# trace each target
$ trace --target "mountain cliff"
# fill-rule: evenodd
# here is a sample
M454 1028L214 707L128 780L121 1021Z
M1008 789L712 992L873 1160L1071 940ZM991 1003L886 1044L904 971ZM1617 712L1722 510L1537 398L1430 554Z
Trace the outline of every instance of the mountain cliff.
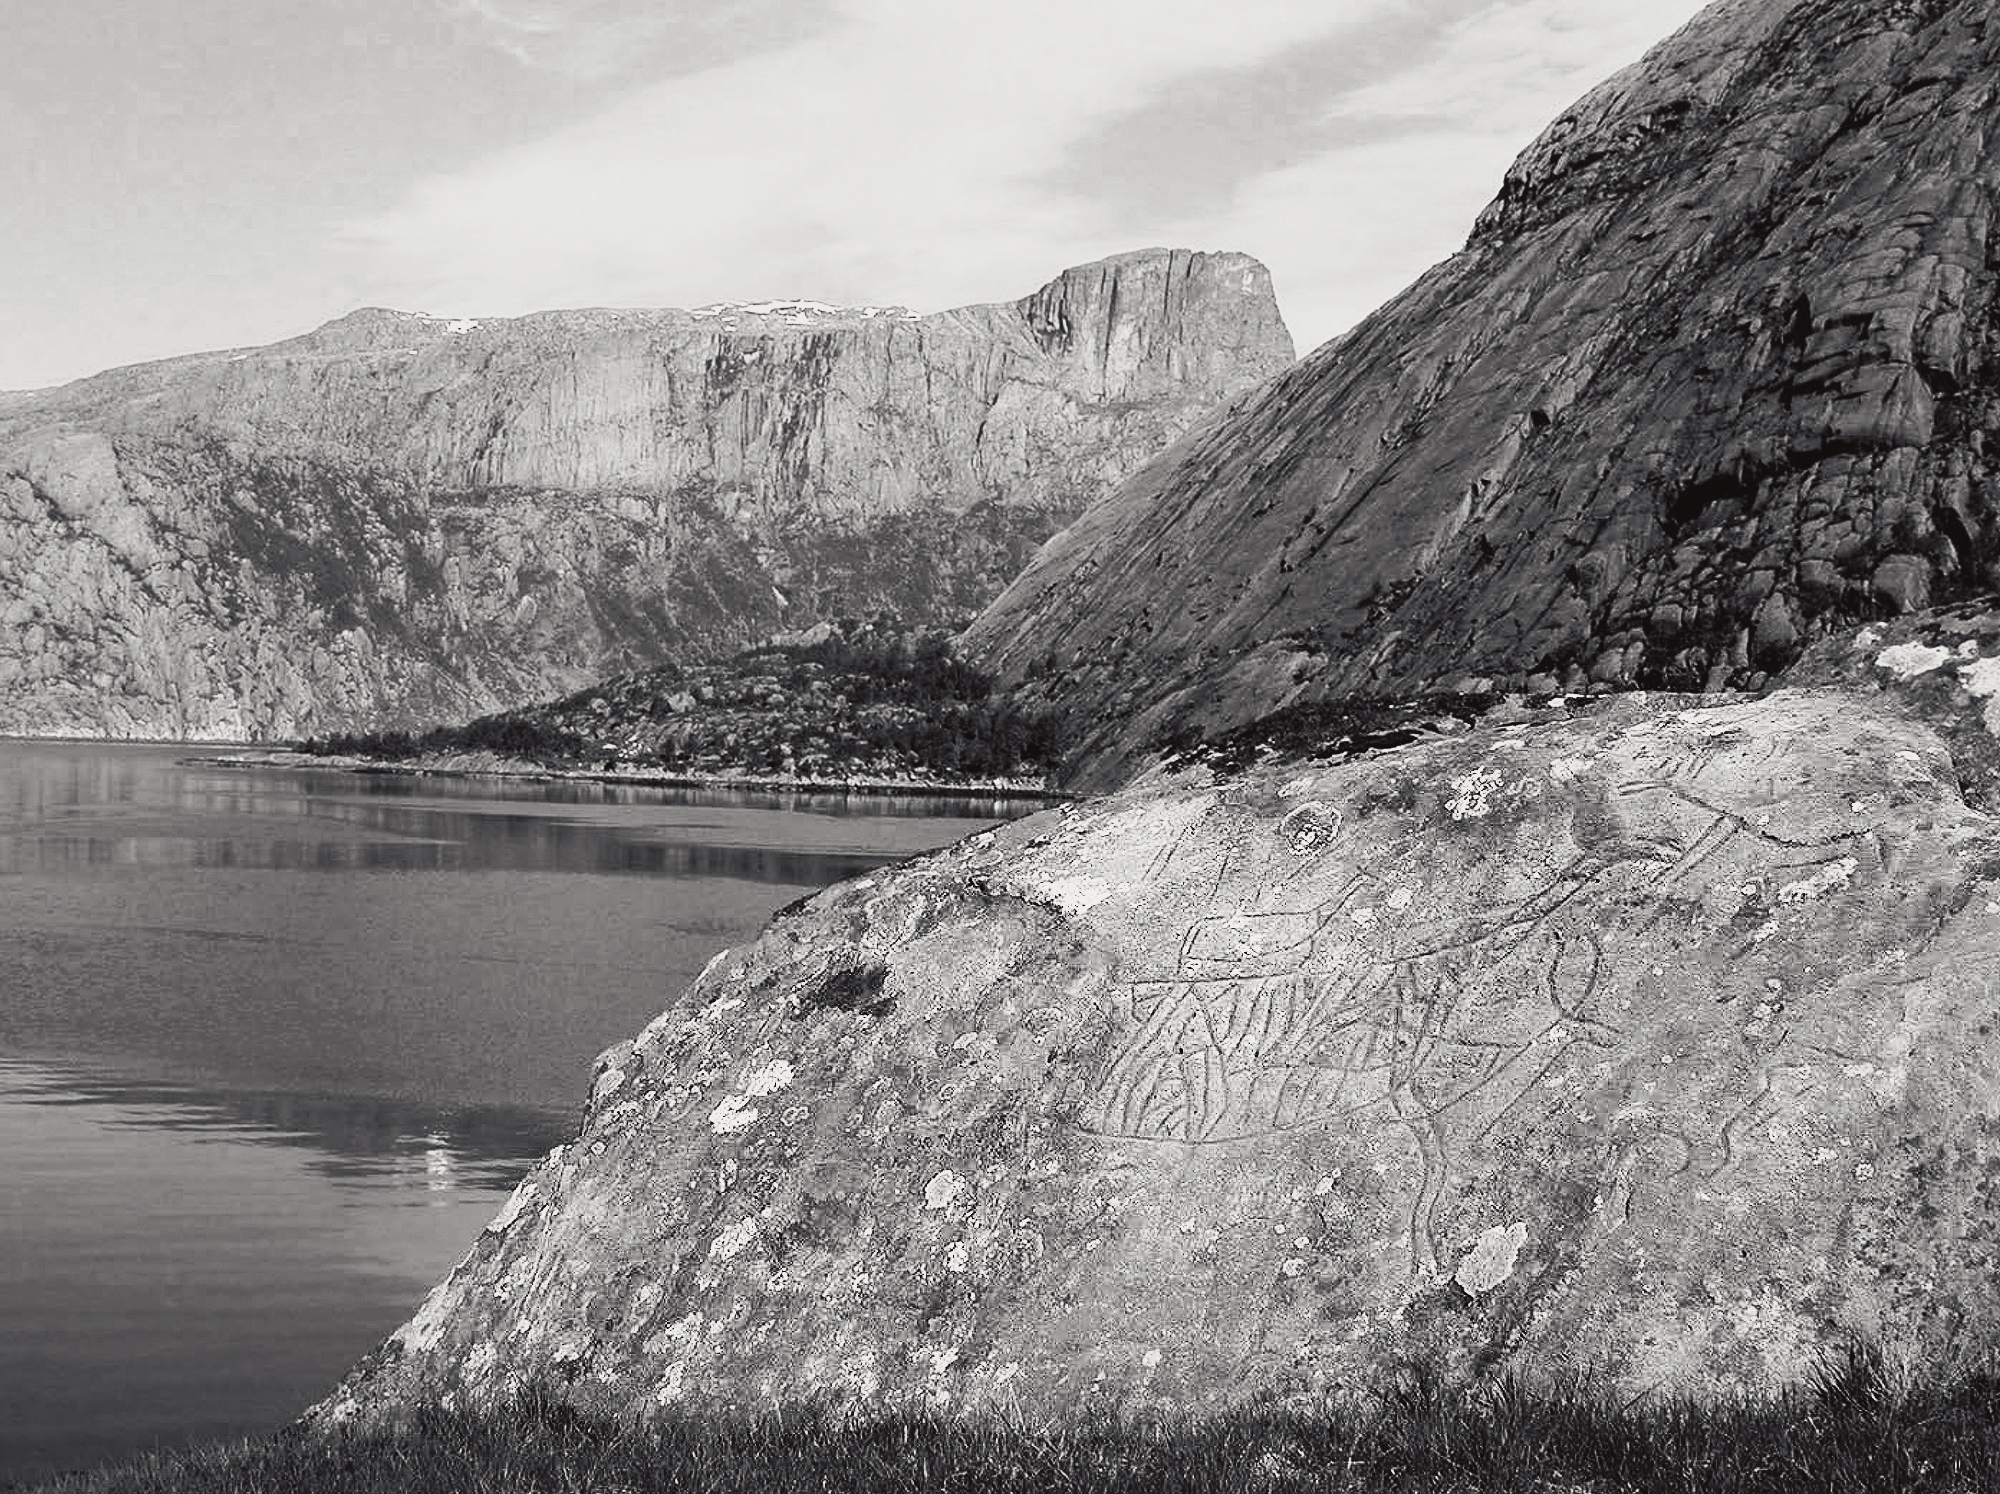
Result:
M366 309L290 341L127 368L0 402L0 731L239 738L457 717L562 693L612 671L722 653L777 629L887 608L914 624L968 615L990 599L1043 539L1213 407L1287 367L1293 354L1263 266L1243 255L1154 250L1071 269L1022 301L928 315L783 302L677 311L566 311L508 320L455 320Z
M1995 364L1994 112L2000 49L1986 6L1937 0L1726 0L1562 115L1514 165L1462 251L1234 413L1124 485L1051 543L967 635L970 652L1028 698L1057 706L1081 739L1078 782L1113 782L1163 734L1214 733L1291 703L1440 691L1759 687L1830 631L2000 583L2000 472L1985 433L2000 423L2000 365Z

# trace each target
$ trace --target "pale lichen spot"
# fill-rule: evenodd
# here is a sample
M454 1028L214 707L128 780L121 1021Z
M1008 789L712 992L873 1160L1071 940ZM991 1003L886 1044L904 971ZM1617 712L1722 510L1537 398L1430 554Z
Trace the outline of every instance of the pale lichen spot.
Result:
M1784 885L1777 892L1777 901L1781 904L1796 904L1817 898L1831 891L1848 886L1858 868L1858 861L1852 857L1843 857L1826 865L1811 876Z
M1411 889L1407 887L1398 887L1391 892L1386 899L1386 906L1393 911L1402 911L1408 908L1414 900L1414 895Z
M732 1095L726 1098L710 1113L709 1120L715 1134L726 1134L746 1129L758 1118L759 1112L747 1104L744 1097Z
M1525 1246L1528 1232L1525 1222L1517 1222L1507 1227L1495 1226L1488 1228L1465 1254L1454 1273L1454 1280L1468 1295L1476 1296L1493 1289L1512 1276L1521 1249Z
M485 1233L501 1233L508 1229L520 1216L537 1195L537 1186L533 1179L525 1179L514 1191L491 1222L485 1228Z
M1320 849L1333 840L1341 831L1345 819L1338 806L1310 802L1297 805L1278 822L1278 833L1289 845L1294 854L1305 855Z
M1593 760L1585 757L1560 757L1550 763L1547 770L1549 780L1559 787L1565 786L1583 777L1593 767Z
M423 1353L435 1346L452 1320L453 1312L444 1287L449 1283L439 1283L426 1297L414 1316L391 1336L391 1341L399 1344L406 1353Z
M755 1238L757 1228L754 1220L744 1219L725 1227L712 1240L708 1254L711 1259L728 1260L740 1254Z
M969 1267L969 1250L964 1240L953 1244L947 1252L945 1258L945 1264L948 1271L955 1273L965 1273Z
M941 1171L932 1177L925 1188L925 1206L927 1210L946 1210L959 1196L967 1184L953 1171L947 1169Z
M1480 769L1462 778L1453 780L1453 795L1446 801L1445 809L1454 821L1486 817L1491 811L1493 794L1502 786L1502 775L1494 770Z
M1307 1263L1303 1257L1294 1256L1286 1259L1282 1263L1280 1269L1283 1276L1287 1278L1295 1278L1301 1275L1305 1270Z
M1142 1357L1142 1365L1145 1370L1150 1371L1156 1370L1162 1362L1164 1357L1162 1351L1156 1347L1147 1351Z
M1090 877L1053 878L1040 884L1032 890L1053 904L1067 916L1074 917L1086 912L1109 899L1115 890L1101 879Z
M785 1059L777 1059L747 1075L744 1082L745 1096L751 1098L766 1096L787 1087L793 1082L795 1076L793 1066Z
M1954 660L1952 652L1945 648L1911 642L1895 645L1882 651L1875 659L1876 666L1890 672L1900 681L1906 682L1933 671Z
M2000 736L2000 657L1981 659L1961 666L1958 672L1960 683L1972 696L1986 701L1982 720L1989 733Z

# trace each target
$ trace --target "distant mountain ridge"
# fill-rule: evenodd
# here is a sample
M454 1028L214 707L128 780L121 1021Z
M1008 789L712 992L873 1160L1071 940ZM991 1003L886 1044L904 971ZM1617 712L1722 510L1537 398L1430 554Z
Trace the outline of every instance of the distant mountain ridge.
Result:
M1727 0L1563 114L1514 165L1461 253L1099 505L1056 539L966 635L971 655L1031 703L1055 706L1078 739L1077 782L1115 783L1164 736L1223 732L1285 705L1446 691L1758 687L1778 677L1815 638L2000 584L2000 470L1986 433L2000 428L1995 204L2000 172L1987 126L2000 95L2000 41L1986 7L1968 3Z
M451 319L369 308L270 347L193 354L0 399L0 731L236 739L452 719L561 694L599 677L676 658L711 658L778 630L888 609L916 626L976 612L1047 536L1210 411L1289 366L1293 352L1263 266L1244 255L1149 249L1072 269L1022 300L934 314L782 301L662 311L565 310L512 319Z

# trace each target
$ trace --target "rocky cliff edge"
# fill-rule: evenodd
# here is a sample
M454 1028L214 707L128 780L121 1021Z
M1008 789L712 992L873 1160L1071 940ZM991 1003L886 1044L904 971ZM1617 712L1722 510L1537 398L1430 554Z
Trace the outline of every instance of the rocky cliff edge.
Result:
M1070 270L1022 301L928 315L778 302L677 311L579 311L464 321L368 309L286 342L127 368L0 402L0 731L249 739L456 718L565 693L596 677L673 658L710 658L777 630L887 609L913 624L967 616L993 596L1043 539L1210 410L1288 366L1293 354L1262 265L1244 255L1147 250Z
M1763 688L1819 637L2000 585L2000 480L1987 434L1996 428L1994 199L2000 176L1989 128L2000 93L2000 38L1974 0L1729 0L1571 108L1517 161L1463 251L1058 535L967 635L972 652L1030 700L1062 710L1079 740L1076 782L1111 785L1169 735L1222 731L1285 704L1431 691Z

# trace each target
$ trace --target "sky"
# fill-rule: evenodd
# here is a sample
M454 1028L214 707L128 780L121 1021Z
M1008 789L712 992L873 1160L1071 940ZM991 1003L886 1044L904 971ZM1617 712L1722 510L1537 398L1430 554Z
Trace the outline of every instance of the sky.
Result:
M1510 161L1567 104L1693 16L1696 0L0 0L0 390L40 387L127 362L290 337L363 305L475 318L570 306L674 306L790 298L929 310L1022 297L1068 266L1147 245L1248 252L1265 262L1301 353L1337 334L1458 247Z

